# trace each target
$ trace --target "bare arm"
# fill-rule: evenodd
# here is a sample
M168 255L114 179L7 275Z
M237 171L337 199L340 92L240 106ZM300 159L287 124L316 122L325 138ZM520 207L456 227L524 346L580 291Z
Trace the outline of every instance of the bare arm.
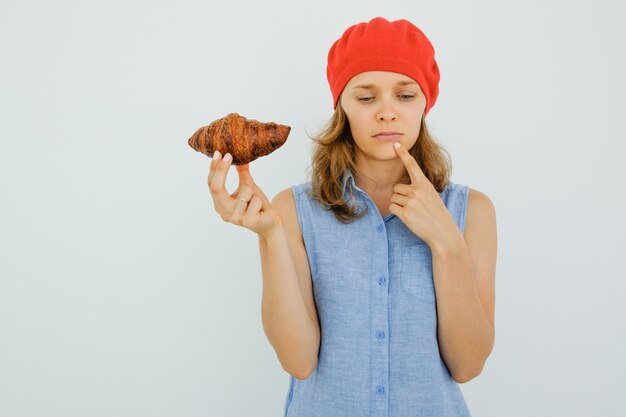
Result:
M306 379L317 365L320 340L319 324L312 293L310 271L295 212L295 206L291 189L286 189L276 195L271 205L280 213L282 221L272 232L259 236L259 249L261 258L263 281L262 319L266 335L274 348L284 369L299 379Z
M433 271L437 294L438 324L438 334L441 353L456 382L465 383L480 374L493 347L495 336L494 320L495 298L495 273L497 245L495 210L489 198L481 192L471 189L464 236L455 225L452 232L448 236L448 240L438 242L433 245Z
M223 157L216 151L212 160L208 179L208 183L216 210L223 220L252 230L258 234L263 280L262 319L265 333L276 352L283 369L299 379L305 379L316 368L320 341L320 329L313 297L311 277L308 259L300 231L293 194L290 188L278 193L271 203L260 188L255 184L250 173L248 164L237 166L239 178L239 186L235 192L229 195L224 184L233 158Z
M495 271L497 248L495 209L490 199L484 194L469 188L465 230L463 235L443 202L415 159L400 143L396 141L394 148L406 167L411 179L411 184L396 184L389 209L401 219L413 233L423 238L432 250L433 281L435 286L437 314L437 334L440 352L450 373L457 382L464 383L479 375L494 344Z

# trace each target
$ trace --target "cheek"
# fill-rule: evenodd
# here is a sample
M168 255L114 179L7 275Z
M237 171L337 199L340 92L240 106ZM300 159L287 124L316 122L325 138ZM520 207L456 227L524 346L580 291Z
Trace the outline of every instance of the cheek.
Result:
M354 115L353 116L353 117L355 121L362 130L367 129L368 125L368 121L371 121L371 115L364 111L361 111Z
M371 129L370 127L368 130L368 126L361 120L356 120L354 124L354 129L352 129L353 135L363 141L367 140L369 136L369 132Z
M346 109L344 109L344 111L346 115L346 121L347 123L350 127L352 131L353 131L359 127L360 123L359 119L354 114L350 112Z

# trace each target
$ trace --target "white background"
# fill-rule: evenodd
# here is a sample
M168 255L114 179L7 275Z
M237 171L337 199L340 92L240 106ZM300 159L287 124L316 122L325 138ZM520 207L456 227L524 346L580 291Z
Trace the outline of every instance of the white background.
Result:
M332 114L331 96L325 76L327 50L349 25L378 16L413 21L433 42L441 73L440 96L426 119L432 133L452 155L453 180L486 193L496 205L499 244L496 285L496 343L481 376L461 386L473 416L624 416L625 334L625 178L626 12L622 1L421 1L243 2L176 1L0 1L0 415L4 417L43 416L280 416L289 381L264 333L260 313L262 282L256 234L223 221L214 210L207 183L210 159L188 147L187 140L196 129L233 111L260 121L276 121L293 127L287 143L268 157L252 162L251 174L269 197L306 179L312 141L306 135L316 133ZM232 167L226 184L231 193L237 186L236 170Z

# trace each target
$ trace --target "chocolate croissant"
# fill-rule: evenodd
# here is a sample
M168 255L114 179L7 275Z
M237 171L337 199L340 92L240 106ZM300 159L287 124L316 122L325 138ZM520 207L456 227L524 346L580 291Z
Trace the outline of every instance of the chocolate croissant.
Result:
M265 156L277 149L285 143L292 127L271 122L265 123L243 117L236 113L230 113L225 117L215 120L207 126L200 127L189 139L188 143L193 149L211 157L215 150L219 150L222 156L228 152L233 156L233 165L240 165L246 164L260 157Z

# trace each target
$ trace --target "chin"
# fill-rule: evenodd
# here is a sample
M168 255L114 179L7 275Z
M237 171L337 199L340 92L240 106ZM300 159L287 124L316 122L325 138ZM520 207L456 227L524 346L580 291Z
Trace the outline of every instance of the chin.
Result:
M381 160L385 161L392 160L398 158L399 158L394 149L392 144L390 144L389 149L388 151L380 152L379 152L375 154L375 158Z

